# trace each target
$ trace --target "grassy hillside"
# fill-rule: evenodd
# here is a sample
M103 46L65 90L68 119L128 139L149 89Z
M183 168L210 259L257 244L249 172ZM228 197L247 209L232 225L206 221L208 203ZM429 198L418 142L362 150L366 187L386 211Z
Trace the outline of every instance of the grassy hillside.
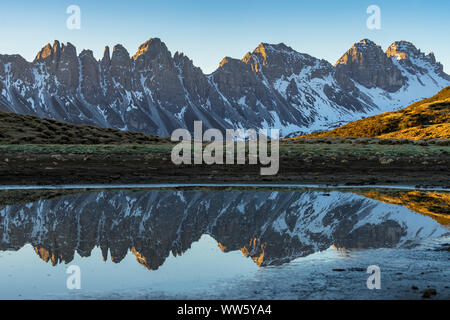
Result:
M447 87L433 97L415 103L401 110L392 112L385 113L367 118L362 120L356 121L327 132L317 133L305 136L306 138L337 137L368 137L417 140L422 139L450 139L450 87Z
M140 144L153 143L164 140L156 136L117 130L118 129L103 128L85 125L75 125L50 119L42 119L35 116L23 115L12 113L0 112L0 144L4 145L37 144L61 144L66 145L70 144L83 145L106 144Z

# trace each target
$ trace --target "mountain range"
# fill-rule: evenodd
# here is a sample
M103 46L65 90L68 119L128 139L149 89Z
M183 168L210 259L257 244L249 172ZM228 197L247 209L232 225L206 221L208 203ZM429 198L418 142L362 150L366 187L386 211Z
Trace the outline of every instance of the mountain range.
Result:
M17 55L0 55L0 110L49 118L76 124L85 124L167 136L176 128L193 129L193 120L202 120L205 127L223 130L229 128L280 128L282 137L305 134L330 129L368 116L399 109L415 101L431 96L450 84L450 76L443 71L443 66L437 62L433 53L425 54L408 41L396 41L385 51L372 41L365 39L353 45L335 64L298 52L286 45L261 43L253 52L249 52L241 59L226 57L221 61L217 70L207 75L182 53L172 54L160 39L154 38L143 43L132 57L122 45L117 45L111 50L106 46L102 60L96 60L91 50L84 50L78 54L74 45L57 41L42 48L32 63Z

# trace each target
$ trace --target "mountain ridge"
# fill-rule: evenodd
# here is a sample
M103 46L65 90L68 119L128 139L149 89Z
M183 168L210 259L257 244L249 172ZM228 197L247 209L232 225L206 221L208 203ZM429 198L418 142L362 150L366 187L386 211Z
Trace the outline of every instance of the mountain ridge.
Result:
M364 51L359 60L351 58L351 48L346 54L348 63L339 60L336 67L327 61L296 51L283 43L275 44L261 43L241 59L225 57L214 72L206 74L181 52L172 54L160 38L151 38L140 46L133 56L120 44L114 46L112 51L106 46L102 59L96 59L91 50L84 50L79 54L71 43L61 43L56 40L41 49L32 63L17 55L0 55L0 110L33 115L79 124L87 124L166 136L179 127L193 130L193 120L201 120L206 128L216 128L223 130L230 128L278 128L283 136L329 129L360 118L394 109L430 95L450 84L450 78L432 55L424 55L416 47L412 54L405 53L406 42L395 42L386 52L369 40L364 39L352 47Z

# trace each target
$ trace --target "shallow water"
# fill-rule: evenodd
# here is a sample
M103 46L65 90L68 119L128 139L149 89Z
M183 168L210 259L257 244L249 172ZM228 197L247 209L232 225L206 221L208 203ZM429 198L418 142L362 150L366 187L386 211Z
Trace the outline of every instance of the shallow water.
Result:
M201 299L205 298L234 299L384 299L421 298L420 291L429 287L438 290L435 299L450 299L450 243L450 234L448 226L449 194L443 191L386 190L368 189L363 191L302 189L298 190L270 191L262 189L217 191L185 190L75 190L62 190L59 195L17 190L1 191L5 204L0 203L0 299L106 298L119 299ZM368 290L366 282L369 275L366 269L372 265L380 266L381 289ZM67 289L67 267L79 266L81 289ZM420 290L411 290L413 284Z

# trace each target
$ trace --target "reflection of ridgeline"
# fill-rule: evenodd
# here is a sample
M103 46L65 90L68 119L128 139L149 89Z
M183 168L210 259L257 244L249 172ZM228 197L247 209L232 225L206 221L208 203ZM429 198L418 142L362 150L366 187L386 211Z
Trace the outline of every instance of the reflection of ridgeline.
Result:
M441 224L450 225L450 193L431 191L420 191L416 190L407 192L403 191L384 190L382 191L371 191L358 193L364 196L370 198L387 203L403 205L411 210L431 217Z
M448 231L433 220L413 212L404 207L380 202L350 193L332 192L328 194L317 192L235 192L152 191L148 192L110 191L106 192L76 194L25 204L11 205L0 207L0 250L17 250L27 243L31 243L40 257L46 262L50 261L54 265L61 262L70 263L76 251L81 257L88 257L95 246L99 246L106 261L109 253L112 261L118 263L131 251L136 257L137 261L149 269L157 270L170 254L180 255L190 248L192 243L199 240L203 234L209 234L219 242L219 247L225 252L239 250L246 256L251 258L260 266L280 264L333 246L349 248L373 248L409 245L416 240L444 234Z

